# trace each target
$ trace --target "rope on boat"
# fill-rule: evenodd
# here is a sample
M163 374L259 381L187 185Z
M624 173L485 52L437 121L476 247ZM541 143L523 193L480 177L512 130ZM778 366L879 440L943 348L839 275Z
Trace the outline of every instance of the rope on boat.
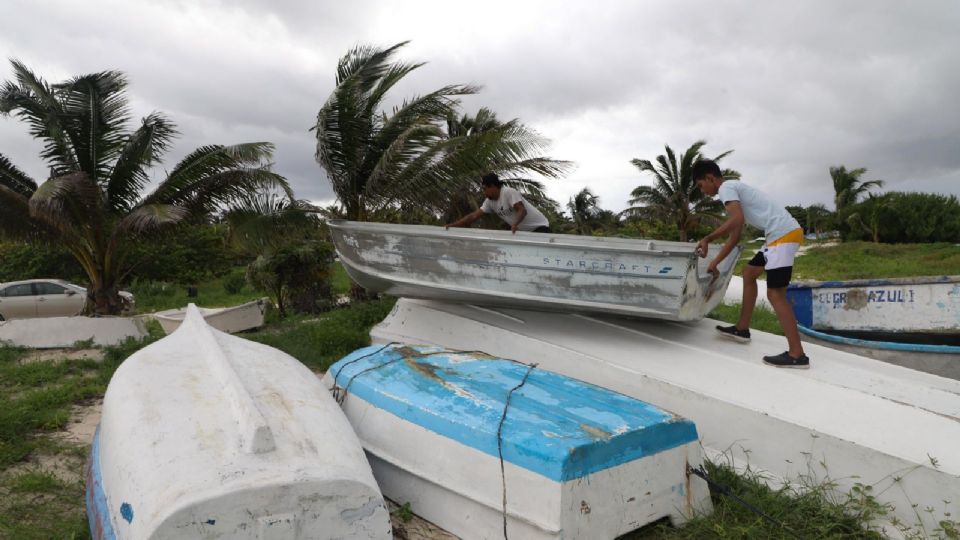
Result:
M362 374L382 368L404 359L413 358L421 358L441 354L481 354L489 356L485 351L464 351L447 349L415 355L406 355L402 354L398 357L367 368L352 375L342 388L337 381L346 366L378 354L389 347L400 344L396 342L390 342L375 351L352 360L343 364L333 377L333 384L332 393L338 404L342 405L354 380ZM507 529L507 492L502 443L502 430L512 398L514 392L525 385L531 373L539 364L528 364L511 359L501 358L503 360L526 366L527 370L519 383L508 391L505 403L497 429L497 437L498 455L500 463L502 487L502 514L504 539L509 540Z
M697 469L687 464L687 475L692 474L701 478L706 481L709 486L722 494L731 498L752 512L783 531L794 538L801 540L805 539L783 523L768 515L758 508L754 506L737 495L732 491L730 487L714 482L708 477L707 473L702 464Z
M500 463L502 486L502 508L503 530L504 540L508 540L507 525L507 490L502 445L502 430L514 391L522 387L526 382L531 372L539 364L525 364L528 368L521 381L508 392L504 408L498 425L497 434L497 438L498 454ZM514 361L514 362L522 364L521 362Z

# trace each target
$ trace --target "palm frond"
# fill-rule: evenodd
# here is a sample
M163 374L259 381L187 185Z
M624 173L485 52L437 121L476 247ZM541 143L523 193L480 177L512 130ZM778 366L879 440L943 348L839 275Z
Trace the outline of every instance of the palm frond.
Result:
M25 197L29 198L37 188L37 183L25 173L14 165L8 158L0 153L0 185L4 186L9 189Z
M147 169L159 162L160 157L169 149L171 141L177 133L174 125L159 113L152 113L142 120L142 126L127 137L109 174L106 188L108 205L114 212L126 212L135 205L140 194L149 181Z

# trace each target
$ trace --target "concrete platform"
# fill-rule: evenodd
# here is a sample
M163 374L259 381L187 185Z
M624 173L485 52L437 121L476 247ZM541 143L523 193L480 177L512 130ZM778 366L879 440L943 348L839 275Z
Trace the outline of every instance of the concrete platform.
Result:
M32 348L58 348L71 347L78 341L92 340L95 346L112 346L123 342L129 337L140 338L145 337L148 333L143 322L137 318L113 317L93 317L75 316L73 317L62 317L19 319L0 322L0 341L4 341L16 346Z
M893 505L891 516L903 524L933 531L941 519L957 519L960 509L960 382L812 344L805 347L812 360L811 370L784 370L762 365L761 356L784 351L785 338L757 331L748 346L723 339L712 329L717 322L677 323L487 308L401 299L387 318L370 333L375 341L436 345L465 350L477 350L525 362L647 401L696 421L708 455L770 474L771 482L832 480L843 494L857 484L872 485L878 501Z

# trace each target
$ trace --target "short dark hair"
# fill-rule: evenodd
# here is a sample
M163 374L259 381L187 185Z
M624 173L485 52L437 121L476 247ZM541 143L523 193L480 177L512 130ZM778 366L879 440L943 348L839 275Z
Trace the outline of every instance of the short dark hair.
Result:
M700 159L693 164L691 171L692 180L696 181L710 174L722 179L723 175L721 170L715 161L707 159Z
M481 178L481 182L482 186L489 186L502 187L502 181L500 181L496 173L491 172L491 173L484 174Z

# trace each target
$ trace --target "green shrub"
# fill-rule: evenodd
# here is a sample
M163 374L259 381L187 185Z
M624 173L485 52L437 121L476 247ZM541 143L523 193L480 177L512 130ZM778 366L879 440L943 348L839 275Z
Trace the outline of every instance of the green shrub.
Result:
M235 270L223 277L223 289L229 294L237 294L241 292L246 283L246 278L244 272Z
M844 218L850 228L844 238L848 240L868 240L889 243L907 243L960 242L960 202L956 197L929 193L890 192L879 196L873 196L850 208Z

